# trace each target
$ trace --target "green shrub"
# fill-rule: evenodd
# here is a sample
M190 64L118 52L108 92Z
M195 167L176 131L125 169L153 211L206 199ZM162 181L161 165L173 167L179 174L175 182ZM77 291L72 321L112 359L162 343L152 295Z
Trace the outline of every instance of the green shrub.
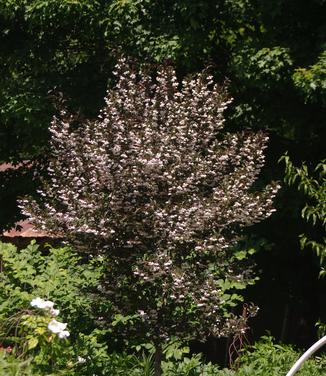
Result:
M238 376L273 376L286 375L295 362L301 355L302 353L295 350L290 345L284 345L274 344L271 337L263 337L262 340L246 350L241 357L239 361L240 365L239 369L230 373L230 371L224 370L216 376L227 376L231 375ZM320 358L315 357L305 362L301 370L296 374L299 376L321 376L325 375L326 365L326 357L324 356Z
M163 370L163 376L268 376L276 376L285 375L302 353L293 349L290 345L281 345L273 343L272 337L263 337L260 341L245 350L238 362L238 369L219 369L219 367L210 363L206 363L200 354L189 356L184 353L180 359L170 358L163 362L162 366ZM298 373L298 376L324 376L326 368L326 355L320 357L316 357L306 361L302 368Z
M108 331L97 328L99 315L110 308L110 303L101 303L98 298L90 293L99 283L103 267L102 260L94 258L89 262L85 262L68 248L49 248L48 254L42 254L34 241L27 248L20 251L13 245L0 243L1 270L0 275L0 376L56 376L60 375L71 376L150 376L154 375L154 344L132 345L134 338L129 338L122 353L112 352L115 338L108 339ZM301 354L290 346L274 344L270 337L264 337L260 341L243 352L237 364L238 369L220 369L215 365L205 362L201 354L189 355L189 347L185 345L176 337L163 347L164 360L162 364L163 376L272 376L285 375ZM325 374L326 364L326 356L309 360L304 365L297 376L321 376ZM71 335L60 338L59 333L51 332L48 325L54 318L61 322L65 321ZM44 303L50 304L50 308L43 308Z
M33 242L25 249L19 250L12 244L0 243L0 258L1 262L0 285L0 344L12 347L14 355L3 357L3 363L8 367L25 368L26 360L30 359L29 363L33 370L33 374L47 375L52 374L59 375L71 375L83 368L83 355L86 348L88 353L88 368L94 367L93 357L98 364L100 356L107 357L107 350L104 344L97 345L101 332L95 329L97 316L102 310L97 302L96 294L91 293L96 290L102 271L102 260L95 258L88 262L84 262L70 248L61 248L55 249L50 246L48 254L42 254L37 243ZM57 332L58 325L63 327ZM106 302L104 309L110 304Z
M89 293L90 288L94 290L99 283L101 272L101 261L97 259L87 263L82 263L81 258L68 248L54 248L50 247L47 255L42 254L37 244L33 240L28 247L19 251L14 245L7 243L0 243L0 255L3 271L0 275L0 318L1 322L21 310L30 309L30 303L33 298L40 297L53 300L60 309L62 317L77 329L81 325L86 327L93 315L92 310L94 301Z
M21 360L14 355L15 354L10 354L6 352L3 348L0 348L0 375L7 376L31 376L33 375L32 370L30 363L31 363L31 359Z

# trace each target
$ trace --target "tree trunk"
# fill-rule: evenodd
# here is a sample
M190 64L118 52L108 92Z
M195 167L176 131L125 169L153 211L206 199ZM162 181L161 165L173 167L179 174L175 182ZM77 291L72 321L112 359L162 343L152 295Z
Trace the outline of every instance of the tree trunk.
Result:
M155 376L161 376L162 374L161 362L162 360L162 349L160 345L156 345L155 347L155 351L154 364Z

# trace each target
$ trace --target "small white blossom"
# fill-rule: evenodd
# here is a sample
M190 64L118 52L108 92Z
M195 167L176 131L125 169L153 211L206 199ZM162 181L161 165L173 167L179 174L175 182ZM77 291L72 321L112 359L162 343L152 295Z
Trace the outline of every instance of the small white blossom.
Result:
M42 309L49 309L49 310L53 309L54 303L51 301L43 300L42 298L38 297L36 298L34 298L30 303L31 306L36 307Z
M62 332L66 332L65 330L67 326L67 323L62 323L54 319L53 319L49 322L48 327L48 329L52 332L56 334L60 334Z
M86 359L80 356L78 356L77 359L78 363L81 364L86 363Z
M60 311L59 309L55 309L54 308L50 309L50 311L51 315L56 317L57 316L59 315Z
M58 336L61 340L62 339L69 337L70 335L69 331L65 330L64 330L60 332L59 331Z

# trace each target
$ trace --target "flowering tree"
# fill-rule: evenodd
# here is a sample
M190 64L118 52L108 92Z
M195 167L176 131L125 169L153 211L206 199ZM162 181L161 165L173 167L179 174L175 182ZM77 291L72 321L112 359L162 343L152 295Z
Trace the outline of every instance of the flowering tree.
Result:
M30 199L22 202L25 214L30 216L35 225L55 234L62 234L80 249L90 253L104 254L107 259L107 277L101 288L111 299L117 314L115 323L119 323L119 317L129 318L132 323L127 329L153 340L156 347L156 363L159 364L161 343L173 335L183 338L205 339L208 335L224 336L236 331L240 320L228 314L235 297L226 290L245 285L250 279L250 273L242 267L232 249L241 235L241 229L265 218L273 212L272 199L279 188L273 183L257 193L252 187L264 162L263 150L268 138L262 133L243 132L231 134L224 131L224 111L230 102L225 88L215 85L209 75L202 73L179 84L172 67L161 67L154 78L145 72L138 74L122 59L116 67L117 85L107 93L106 104L98 119L77 126L72 116L62 110L60 118L54 118L50 128L52 135L52 155L48 167L49 178L44 184L37 202Z

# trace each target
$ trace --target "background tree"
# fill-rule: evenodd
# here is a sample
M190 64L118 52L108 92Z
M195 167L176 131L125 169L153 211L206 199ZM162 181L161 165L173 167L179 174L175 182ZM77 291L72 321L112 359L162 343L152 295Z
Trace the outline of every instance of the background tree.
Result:
M236 131L246 129L263 130L269 132L270 140L266 163L260 179L262 183L283 177L284 170L277 162L287 149L295 164L299 166L303 160L314 166L324 158L325 120L325 25L326 3L322 0L274 0L267 2L248 0L178 0L158 3L150 0L107 1L0 0L0 162L17 162L46 156L49 136L48 127L53 111L50 91L54 89L73 99L69 102L70 108L88 118L95 117L101 107L107 86L112 87L112 69L116 61L117 51L136 57L140 61L153 63L172 59L180 77L200 70L210 63L213 76L219 81L225 77L230 79L229 92L235 99L228 109L228 125ZM314 334L314 324L324 292L318 277L317 259L307 253L298 252L297 238L306 228L300 212L305 199L295 188L284 187L277 203L279 209L276 215L247 232L253 236L269 244L269 251L257 255L258 270L262 270L260 283L248 292L249 298L257 301L261 309L255 324L255 335L263 334L267 327L276 337L297 342L302 345L310 343ZM36 187L29 182L34 171L21 170L0 175L0 228L8 228L23 215L17 210L16 197L34 191Z
M319 259L320 267L320 277L326 277L326 264L325 260L326 256L326 239L325 235L326 217L326 180L325 176L326 170L326 164L324 160L317 164L313 171L314 172L309 171L308 166L304 163L299 167L294 166L288 155L284 155L281 159L284 160L286 167L285 181L290 185L297 185L299 190L303 192L307 200L306 204L301 211L302 218L314 226L314 228L319 227L319 231L311 231L311 227L309 230L310 234L300 234L300 245L302 249L309 248L316 254ZM316 326L319 328L319 335L325 335L326 329L326 325L319 320Z
M231 134L224 131L223 112L229 103L225 89L213 84L212 77L202 73L191 79L182 81L181 89L171 67L161 67L154 81L148 73L142 72L138 76L122 59L115 69L118 80L116 87L108 92L106 104L98 120L76 125L64 110L51 124L51 154L48 172L51 179L44 181L39 200L24 201L24 211L38 227L67 238L78 248L90 254L103 254L107 259L107 273L102 288L114 305L117 314L132 321L129 333L144 338L144 332L156 347L156 374L160 374L160 365L162 343L175 335L179 338L204 339L209 335L224 336L242 329L241 320L230 315L230 309L239 297L226 291L248 284L251 278L250 271L243 268L233 248L241 234L241 229L267 217L273 212L272 200L278 189L275 183L255 192L253 187L264 161L263 153L267 139L263 133L242 132Z

